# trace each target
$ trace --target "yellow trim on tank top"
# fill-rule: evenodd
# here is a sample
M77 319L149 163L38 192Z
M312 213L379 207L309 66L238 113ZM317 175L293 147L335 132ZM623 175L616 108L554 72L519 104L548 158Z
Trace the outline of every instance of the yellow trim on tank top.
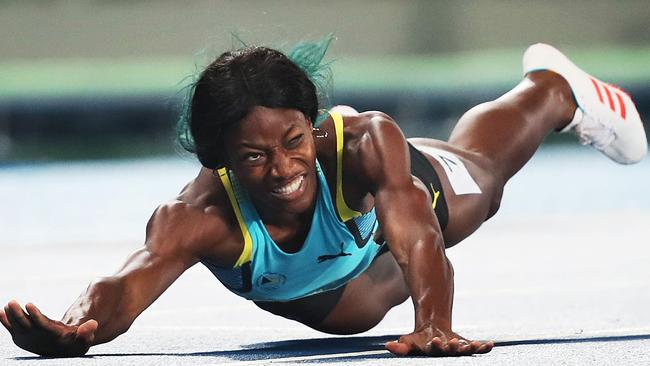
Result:
M234 193L230 179L226 168L219 168L217 171L228 196L234 211L241 231L244 239L244 247L237 261L233 267L239 267L246 263L251 261L252 255L252 240L247 226L241 212L238 202Z
M343 121L342 115L338 112L329 112L333 119L335 129L336 141L337 164L336 187L336 206L340 219L344 222L356 217L362 216L363 215L359 212L350 208L344 200L342 184L343 172L343 156L344 144Z

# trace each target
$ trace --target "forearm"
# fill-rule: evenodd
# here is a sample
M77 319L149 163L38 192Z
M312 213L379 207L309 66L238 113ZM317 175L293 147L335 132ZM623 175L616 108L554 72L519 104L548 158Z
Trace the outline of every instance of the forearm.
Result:
M444 239L434 214L429 205L421 203L429 201L425 192L411 185L401 190L384 190L378 194L376 202L378 209L380 221L383 225L384 234L390 246L391 251L401 268L415 306L416 324L416 329L430 325L450 330L453 298L453 269L445 254Z
M492 347L492 343L469 342L451 330L454 282L452 267L445 254L444 239L426 185L411 174L409 149L403 135L395 123L383 123L391 120L387 118L372 125L368 130L367 137L359 146L359 162L363 162L360 169L353 170L363 172L365 186L370 187L383 236L389 244L391 252L401 268L415 307L415 331L402 337L396 342L390 342L385 346L393 353L399 355L461 355L488 352Z
M415 329L418 330L428 326L433 326L440 329L451 330L451 323L454 285L453 278L453 269L445 254L444 246L441 235L436 235L432 241L420 241L412 246L408 254L409 260L403 269L409 288L415 308Z
M154 255L148 249L144 248L134 252L122 269L112 276L100 278L92 283L87 289L74 303L65 314L62 321L67 324L74 325L79 325L90 319L97 320L98 326L93 344L98 344L107 342L127 331L137 316L155 301L183 271L191 266L195 262L189 260L183 261L175 257Z
M403 268L411 293L415 308L415 330L411 333L400 337L398 341L386 343L386 348L394 354L404 356L408 355L455 356L489 352L495 344L490 342L471 341L457 334L452 328L453 284L453 269L445 254L441 238L434 241L426 241L419 242L409 247L409 260Z
M115 277L103 277L92 282L84 293L71 305L62 318L62 322L69 325L80 325L91 319L98 321L98 326L93 345L107 342L115 338L126 331L130 326L135 318L135 316L129 312L125 305L125 300L129 301L124 291L124 286L119 278Z

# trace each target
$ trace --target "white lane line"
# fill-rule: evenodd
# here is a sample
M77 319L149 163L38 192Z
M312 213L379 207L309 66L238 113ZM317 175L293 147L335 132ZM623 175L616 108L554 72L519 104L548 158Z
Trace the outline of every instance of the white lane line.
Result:
M238 361L234 360L227 362L199 365L202 366L227 366L254 365L276 363L295 362L328 359L335 359L351 357L381 355L391 353L386 350L375 350L373 351L367 351L331 354L326 354L306 356L296 356L280 358L261 359L248 361Z

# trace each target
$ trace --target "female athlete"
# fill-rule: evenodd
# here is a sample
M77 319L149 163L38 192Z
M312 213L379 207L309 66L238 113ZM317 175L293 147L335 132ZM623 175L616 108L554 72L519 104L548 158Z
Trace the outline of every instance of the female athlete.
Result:
M11 300L0 313L0 320L18 346L37 354L48 356L76 356L85 354L91 346L109 341L128 330L135 319L185 271L200 261L231 291L256 303L260 308L327 333L348 334L362 332L375 326L391 308L411 298L415 311L414 331L385 346L396 355L458 356L490 352L494 343L470 340L452 331L454 272L444 250L465 239L498 210L505 184L530 158L550 131L575 132L583 143L591 145L623 165L641 160L646 153L647 144L642 122L629 95L586 74L550 45L532 45L524 54L524 78L515 88L496 100L475 107L462 116L447 142L426 138L406 139L394 119L381 112L357 112L346 106L333 107L316 127L319 116L318 90L312 81L325 49L303 50L288 57L275 50L257 46L223 53L202 72L192 91L180 137L196 155L204 167L174 200L158 207L147 225L146 243L132 254L117 274L95 280L58 322L48 318L32 303L23 307Z

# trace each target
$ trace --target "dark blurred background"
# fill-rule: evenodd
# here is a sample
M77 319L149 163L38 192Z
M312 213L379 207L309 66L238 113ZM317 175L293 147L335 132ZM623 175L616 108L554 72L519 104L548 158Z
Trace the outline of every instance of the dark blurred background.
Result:
M177 154L172 133L185 86L197 71L220 53L240 44L238 40L287 50L298 41L318 39L332 32L336 37L329 54L335 72L330 104L349 104L360 110L383 110L395 118L409 136L425 135L444 139L459 116L472 105L495 98L514 85L521 78L521 56L528 45L540 41L556 45L587 70L607 81L612 81L631 92L643 116L650 114L650 34L650 7L647 1L490 1L368 1L279 1L245 0L239 1L49 0L0 0L0 162L7 164L67 159L141 157Z

